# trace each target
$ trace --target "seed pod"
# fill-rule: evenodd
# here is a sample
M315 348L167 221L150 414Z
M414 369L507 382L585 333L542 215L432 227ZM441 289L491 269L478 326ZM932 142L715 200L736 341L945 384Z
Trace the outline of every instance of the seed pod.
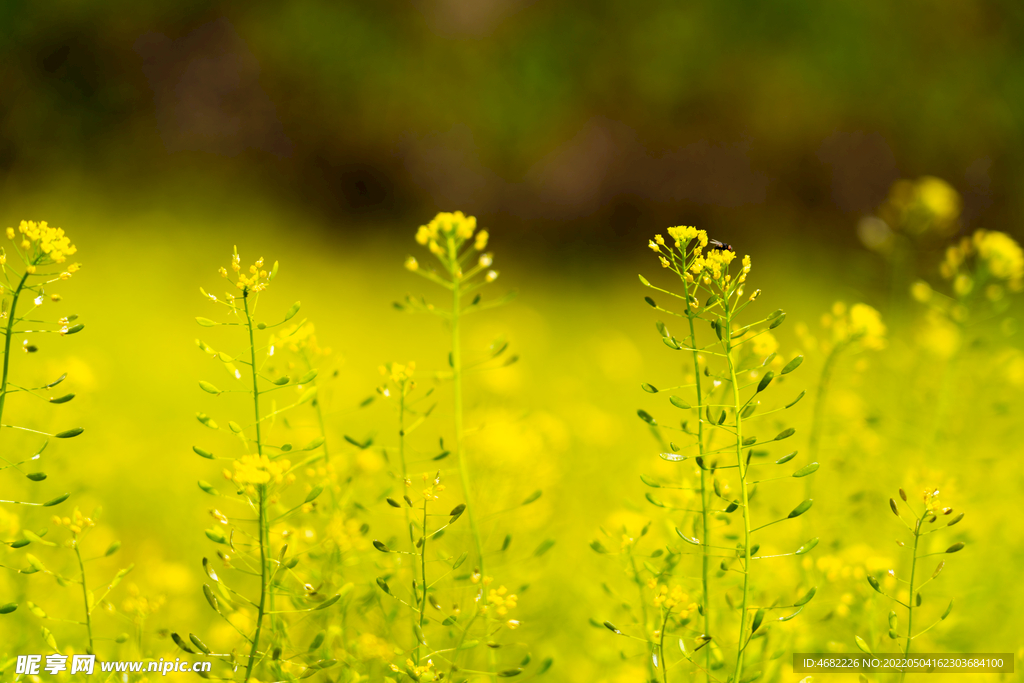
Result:
M867 581L876 592L882 593L880 585L878 581L874 576L867 576Z
M813 504L813 499L807 499L803 501L795 508L789 513L788 518L794 518L799 516L805 513Z
M763 621L765 615L765 611L763 608L759 608L755 614L752 624L751 633L756 632L761 625Z
M963 549L966 545L962 542L957 542L949 547L944 553L955 553Z
M669 400L672 405L683 410L690 409L691 405L687 402L681 398L673 395Z
M794 606L801 607L809 602L813 598L816 593L816 587L812 587L806 594L794 603Z
M372 543L373 545L378 551L386 553L390 552L389 548L381 541L375 539Z
M889 500L891 509L896 516L900 518L900 513L895 499L891 498Z
M759 393L765 390L772 381L775 375L773 371L767 371L760 381L755 392Z
M652 385L648 383L644 383L640 386L645 392L652 393L658 393L658 389Z
M803 355L798 355L785 365L780 374L787 374L795 370L802 364L804 357Z
M899 490L899 494L903 501L906 502L908 501L907 495L904 490L901 487Z
M63 439L76 437L84 432L84 428L74 428L68 430L57 433L54 437Z
M799 478L807 476L815 472L819 469L819 465L817 462L813 462L796 471L792 476L795 478Z

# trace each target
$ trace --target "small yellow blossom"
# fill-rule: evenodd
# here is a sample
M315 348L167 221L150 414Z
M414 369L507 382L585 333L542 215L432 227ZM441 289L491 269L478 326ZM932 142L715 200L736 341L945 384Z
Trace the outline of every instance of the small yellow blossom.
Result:
M63 263L67 257L76 253L77 249L65 234L63 229L50 227L47 222L21 221L18 230L22 235L21 248L26 251L29 263L33 265L46 265L54 263ZM8 239L15 240L15 233L13 228L7 228Z

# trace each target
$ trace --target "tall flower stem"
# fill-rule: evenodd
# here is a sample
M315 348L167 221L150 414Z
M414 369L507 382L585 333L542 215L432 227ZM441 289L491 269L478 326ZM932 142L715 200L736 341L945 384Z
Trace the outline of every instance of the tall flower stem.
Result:
M2 372L2 378L0 378L0 419L2 419L6 399L8 383L11 345L12 341L14 324L16 317L16 309L19 299L29 275L27 271L22 277L17 287L14 291L12 297L5 334L3 367Z
M268 574L267 551L269 533L266 506L268 484L259 484L257 488L258 496L258 529L260 550L261 586L255 633L253 638L246 669L245 680L247 681L251 678L258 651L266 609L268 590ZM257 449L258 455L262 456L263 451L259 397L258 375L257 371L253 320L249 309L248 290L243 293L243 299L250 344L250 365L252 376L252 385Z
M733 351L732 338L732 310L727 294L723 299L725 310L725 332L723 342L729 368L735 414L735 439L741 498L740 506L743 512L743 542L744 546L743 583L738 648L734 680L740 680L742 676L746 639L747 617L751 555L751 527L748 492L746 479L747 467L742 451L742 420L741 413L743 405L740 399L740 391Z
M81 574L81 581L85 611L85 621L88 637L88 645L87 654L95 654L91 615L91 608L89 598L89 592L87 586L84 563L81 555L78 535L76 535L73 542L74 549L77 559Z
M908 621L906 641L904 652L904 657L909 656L912 638L915 598L914 594L915 584L916 565L918 557L918 551L922 518L918 518L914 527L914 534L913 555L909 585L909 598L907 603L908 611ZM905 669L901 671L900 682L903 683L906 673Z
M709 591L710 582L709 578L711 561L710 550L710 518L711 494L708 470L702 466L700 470L702 536L702 571L701 575L704 627L704 634L711 634L711 613ZM681 275L686 300L689 329L697 399L696 406L698 418L698 452L702 458L705 452L704 429L704 421L701 417L704 411L699 356L694 320L695 314L692 310L690 288L684 271ZM705 670L709 682L711 677L711 649L707 648L705 654Z
M454 238L448 237L449 260L452 278L451 347L451 362L453 379L454 424L455 432L455 452L459 467L459 473L472 534L478 555L479 569L481 576L485 575L485 562L481 537L477 523L464 445L462 367L460 319L461 315L461 289L463 277Z

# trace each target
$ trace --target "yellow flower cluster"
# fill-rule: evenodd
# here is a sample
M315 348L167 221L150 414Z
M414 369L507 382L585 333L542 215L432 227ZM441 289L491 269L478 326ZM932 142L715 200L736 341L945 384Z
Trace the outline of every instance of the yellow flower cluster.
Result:
M82 514L78 508L75 508L71 517L65 517L53 516L51 520L53 524L66 527L73 533L77 535L87 528L95 526L94 520Z
M127 589L128 596L122 603L121 608L124 613L132 616L135 623L140 623L141 620L157 611L165 604L166 600L163 596L151 599L142 596L138 586L134 584L130 584Z
M425 500L438 500L440 497L440 493L444 491L446 487L440 483L440 471L431 480L428 474L423 475L424 484L428 482L431 484L426 488L422 492Z
M892 185L889 196L879 211L880 216L892 229L916 236L931 233L939 235L949 234L954 229L961 210L961 199L957 192L946 182L936 177L926 176L915 181L900 180Z
M283 480L290 479L292 475L288 474L291 467L290 461L282 459L272 461L267 455L245 455L233 461L234 473L225 470L224 474L226 479L245 485L258 484L279 483Z
M952 280L953 290L957 296L963 298L972 292L977 281L996 280L986 288L985 294L989 299L996 300L1002 297L1004 285L1012 291L1020 291L1024 282L1024 252L1019 244L1006 233L978 229L970 238L965 237L957 243L947 248L944 259L940 266L940 273L946 280ZM976 272L971 273L967 267L973 257Z
M438 214L428 224L419 227L415 238L418 243L427 247L433 254L442 255L447 252L440 242L450 239L454 241L456 249L476 234L474 248L481 252L486 246L489 236L486 230L476 233L476 218L472 216L465 216L460 210L453 213L443 212Z
M391 362L379 367L380 374L386 377L388 381L394 382L398 386L410 381L415 370L415 362L411 361L407 365Z
M698 242L697 251L701 250L708 245L708 239L706 231L697 229L693 226L678 226L668 228L668 234L675 240L676 248L681 248L692 240L697 238Z
M264 260L261 256L248 269L248 273L243 273L239 254L236 246L232 256L231 269L237 276L236 287L244 292L252 292L257 293L266 289L269 283L269 274L264 268ZM227 278L229 274L227 268L221 267L218 272L222 277Z
M371 660L375 659L386 660L390 659L394 654L394 647L386 641L371 633L362 633L357 639L355 645L355 650L360 659L367 660Z
M444 673L435 669L433 660L428 660L425 665L417 666L411 659L407 659L405 672L416 681L438 681L443 679ZM394 672L399 674L403 671L393 664L389 668Z
M517 605L517 596L514 594L508 594L508 590L505 586L501 586L497 589L490 589L487 598L487 604L484 609L494 608L494 612L499 616L503 616L507 615L509 609L514 609Z
M853 342L858 342L865 348L873 350L885 349L887 329L878 311L867 304L857 303L848 309L843 302L836 302L833 306L831 313L823 316L821 325L832 332L832 341L836 344L843 344Z
M689 271L696 276L703 274L706 284L710 284L710 280L717 280L721 278L723 273L728 270L728 266L736 257L735 252L722 249L713 249L704 254L695 249L693 262ZM743 261L744 269L742 276L744 280L750 269L750 257L746 256Z
M650 579L649 585L654 591L654 596L652 601L655 607L662 607L671 611L677 607L689 602L689 597L678 584L670 589L667 585L663 584L658 585L654 579ZM685 608L688 610L696 609L696 603L691 603Z
M67 257L76 253L77 249L65 234L63 229L50 227L47 222L21 221L17 231L21 234L20 247L27 252L30 265L45 265L53 263L62 263L66 261ZM14 228L8 227L6 231L8 239L16 240L17 235Z

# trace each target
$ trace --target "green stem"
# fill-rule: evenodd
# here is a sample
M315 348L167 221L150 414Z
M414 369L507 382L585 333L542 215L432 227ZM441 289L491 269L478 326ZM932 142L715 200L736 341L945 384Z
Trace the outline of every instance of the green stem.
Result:
M739 384L732 351L731 311L727 298L725 302L726 329L723 343L728 361L735 409L735 433L736 453L739 476L744 526L744 560L743 583L738 648L734 680L741 680L745 648L751 555L751 528L748 493L746 478L747 466L742 451L742 419L740 414L742 407L739 391Z
M84 563L81 555L78 536L76 535L74 539L74 548L81 574L81 581L85 611L86 625L88 636L88 654L95 654L91 617L91 610L89 602L89 595L87 587Z
M419 627L417 635L417 660L418 662L419 648L423 639L422 635L422 630L425 620L427 597L426 555L428 539L427 520L427 500L425 499L423 503L423 541L420 555L421 565L421 586L422 594L419 619Z
M402 383L399 387L399 454L402 476L403 491L408 479L408 474L405 453L405 409L406 387ZM415 536L411 517L408 505L404 505L403 509L406 520L406 525L409 535L411 547L415 550ZM417 620L416 615L412 613L412 631L417 644L414 654L414 662L419 665L420 640L416 628ZM415 599L417 593L415 571L413 569L412 582L412 593ZM426 585L424 568L423 579L423 589L425 598ZM426 527L424 523L424 546L426 542ZM422 611L421 609L420 625L422 626Z
M643 586L631 548L630 553L630 562L633 573L634 581L638 588L640 602L642 613L642 625L644 633L644 638L648 645L648 651L647 661L650 672L651 680L656 679L657 674L654 668L654 664L650 656L654 650L654 646L650 639L648 628L649 627L647 606Z
M258 608L256 630L253 638L246 669L245 682L250 679L256 661L266 607L268 588L267 554L268 538L266 503L267 484L259 484L258 489L258 504L261 581L260 600ZM259 455L262 456L262 442L257 369L253 323L248 304L248 289L243 292L243 298L250 343L250 354L252 377L257 449Z
M0 419L2 419L7 393L7 389L9 373L10 354L14 323L16 315L16 309L19 298L29 275L27 271L22 277L12 296L11 306L9 311L5 337L4 357L2 375L0 379Z
M710 521L711 493L707 468L701 467L700 472L702 530L702 574L701 578L703 603L702 608L704 620L704 634L711 634L711 614L709 593L710 556ZM694 321L694 315L690 308L691 297L685 274L682 279L687 306L687 316L689 325L697 400L696 406L698 418L698 453L703 457L705 449L704 437L703 398L701 383L701 374ZM705 655L706 665L705 669L709 683L711 678L711 649L707 648Z
M923 517L917 520L914 530L914 534L913 557L909 585L908 614L908 621L906 641L904 652L904 657L908 657L910 651L912 635L915 600L914 589L916 568L917 554L920 537L920 528ZM900 676L900 682L902 683L907 672L903 669Z
M659 662L662 673L663 683L668 683L667 662L665 661L664 646L665 633L668 621L671 614L671 610L667 610L660 632L659 645Z
M460 330L461 284L462 278L458 263L458 257L453 239L449 238L448 242L453 281L453 290L451 325L451 361L453 376L454 422L455 432L455 453L459 466L460 480L462 487L471 529L478 556L480 575L485 576L484 557L481 538L477 524L472 499L469 473L464 450L464 445L461 342Z

